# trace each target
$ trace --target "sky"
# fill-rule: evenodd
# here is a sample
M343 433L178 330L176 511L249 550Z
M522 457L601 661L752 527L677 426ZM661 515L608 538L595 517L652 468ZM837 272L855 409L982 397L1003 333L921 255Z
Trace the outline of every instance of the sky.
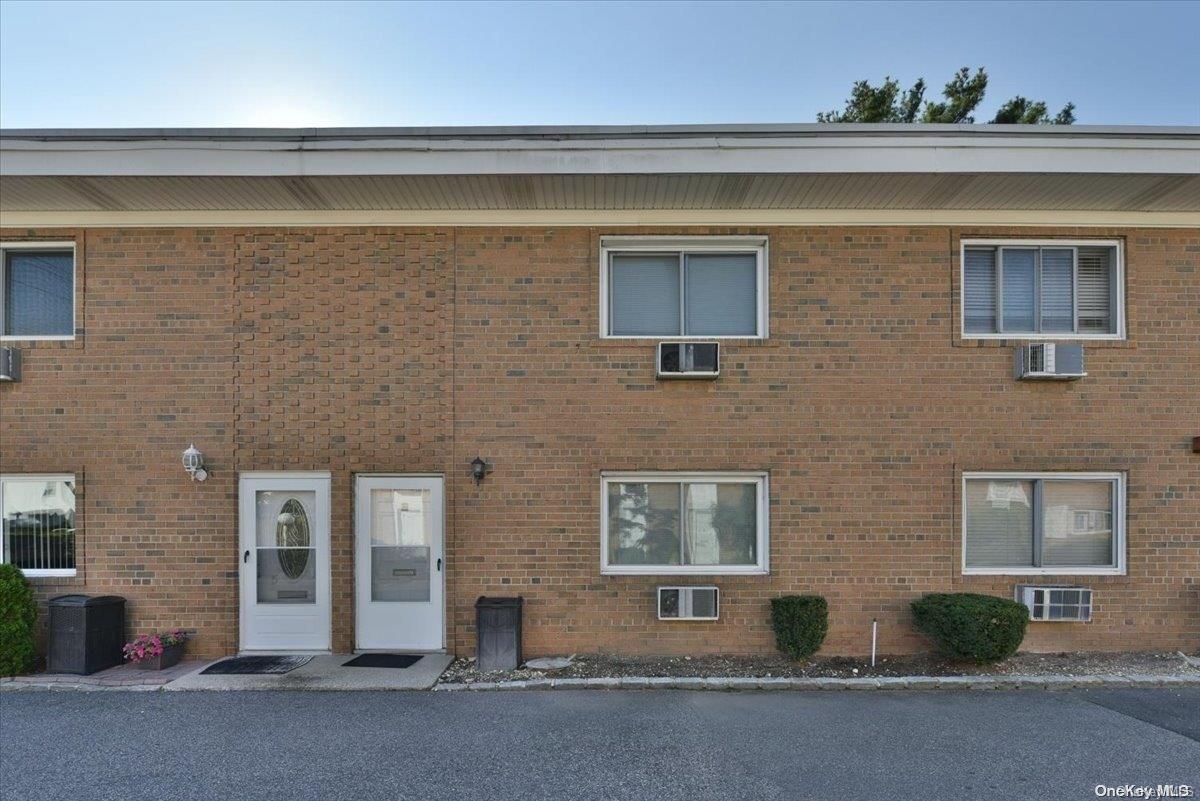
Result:
M138 2L32 2L1 0L0 5L0 127L160 127L758 123L812 122L818 112L842 107L853 81L893 76L906 86L924 76L935 95L959 66L986 67L991 82L977 117L984 122L1002 101L1016 94L1047 101L1052 111L1074 101L1078 124L1200 125L1200 2L976 3L664 3Z

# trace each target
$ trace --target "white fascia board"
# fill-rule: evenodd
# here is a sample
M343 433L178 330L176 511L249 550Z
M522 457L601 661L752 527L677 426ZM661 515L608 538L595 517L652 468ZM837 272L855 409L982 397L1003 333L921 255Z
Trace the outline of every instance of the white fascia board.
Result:
M678 138L496 139L443 138L271 140L238 139L78 140L0 139L0 176L230 176L618 174L929 173L1015 173L1200 174L1200 134L1189 133L1175 137L1038 136L991 133L977 135L767 136L698 136Z

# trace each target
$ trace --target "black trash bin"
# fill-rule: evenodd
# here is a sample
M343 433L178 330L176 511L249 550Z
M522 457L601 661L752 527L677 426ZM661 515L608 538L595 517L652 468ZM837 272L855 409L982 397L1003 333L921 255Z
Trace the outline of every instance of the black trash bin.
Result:
M522 662L521 644L522 636L521 632L523 597L488 597L480 596L476 603L477 625L477 669L481 671L510 670L517 668Z
M103 596L95 597L75 594L55 597L49 601L49 620L47 670L52 673L67 673L87 675L123 663L125 598L117 596Z

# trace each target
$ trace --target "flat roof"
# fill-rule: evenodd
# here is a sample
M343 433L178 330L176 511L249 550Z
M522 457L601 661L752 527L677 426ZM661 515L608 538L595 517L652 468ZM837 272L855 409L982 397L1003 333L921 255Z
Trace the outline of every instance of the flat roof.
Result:
M581 139L677 137L824 137L857 136L917 137L926 136L983 137L997 136L1070 138L1083 137L1123 138L1200 138L1200 126L1072 125L877 123L764 123L758 124L474 126L414 126L263 128L82 128L0 129L0 139L30 139L48 141L93 140L291 140L435 138L440 139L479 139L520 138Z

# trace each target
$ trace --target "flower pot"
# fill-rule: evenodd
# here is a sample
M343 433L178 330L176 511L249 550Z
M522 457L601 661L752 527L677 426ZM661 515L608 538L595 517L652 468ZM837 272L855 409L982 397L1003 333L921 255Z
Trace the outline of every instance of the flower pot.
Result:
M162 653L154 657L138 662L134 663L139 670L160 670L174 666L179 662L183 654L184 648L183 644L165 646Z

